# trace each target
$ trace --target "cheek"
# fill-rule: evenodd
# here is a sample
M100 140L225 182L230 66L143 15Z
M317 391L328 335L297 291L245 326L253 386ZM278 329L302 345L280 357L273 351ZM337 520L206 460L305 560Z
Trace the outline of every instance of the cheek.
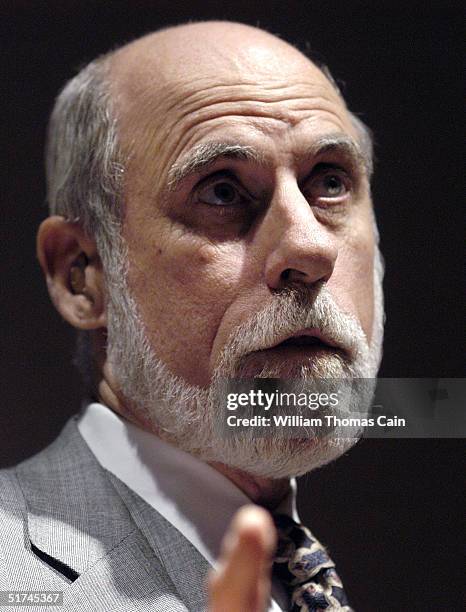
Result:
M243 251L241 244L225 243L214 246L200 239L189 236L182 236L163 246L152 245L150 260L132 268L132 290L137 300L150 342L158 357L176 374L193 384L205 385L209 380L209 361L213 343L226 311L236 295L241 275Z
M226 301L240 277L242 254L242 247L228 243L218 245L206 244L197 244L197 239L193 244L177 250L176 254L167 257L166 273L173 291L180 291L185 294L188 287L190 295L189 301L195 303L199 300L204 303L212 294L212 300L215 304L221 295L225 295Z
M358 319L367 338L371 341L374 304L374 285L373 280L374 266L374 243L372 234L364 240L360 235L357 240L350 240L340 249L335 270L329 285L338 303L343 310L354 315Z

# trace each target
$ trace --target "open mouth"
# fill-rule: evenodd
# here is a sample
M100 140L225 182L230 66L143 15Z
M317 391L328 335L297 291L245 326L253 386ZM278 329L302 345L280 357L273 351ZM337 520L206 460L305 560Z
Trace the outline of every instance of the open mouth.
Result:
M288 338L282 342L272 348L291 347L300 347L313 346L325 348L330 348L330 345L319 338L314 336L304 335L299 335Z
M326 337L317 329L308 329L304 330L301 330L273 346L269 347L269 350L284 349L290 348L315 350L324 349L335 351L340 349L333 342Z
M301 369L303 365L310 365L318 360L340 357L345 359L345 349L339 345L328 335L316 328L299 329L298 331L285 337L280 341L250 353L243 358L241 366L241 377L255 377L257 372L266 371L268 376L274 378L299 378L303 375Z

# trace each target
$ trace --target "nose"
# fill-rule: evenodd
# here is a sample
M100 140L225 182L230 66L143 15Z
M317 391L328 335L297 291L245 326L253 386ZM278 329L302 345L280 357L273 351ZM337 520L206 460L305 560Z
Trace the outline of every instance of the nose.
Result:
M266 253L265 266L265 280L270 289L275 290L298 284L310 287L322 281L328 281L333 272L338 253L337 241L335 235L315 217L313 210L299 188L295 180L291 179L277 189L261 225L262 253Z

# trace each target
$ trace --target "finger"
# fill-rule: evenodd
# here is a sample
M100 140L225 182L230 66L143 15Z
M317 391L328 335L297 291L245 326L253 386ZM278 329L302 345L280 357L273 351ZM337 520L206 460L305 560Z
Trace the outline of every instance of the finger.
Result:
M222 543L222 550L217 571L211 575L209 582L209 612L263 612L266 608L270 594L272 556L276 546L276 533L271 517L264 509L253 505L244 507L238 511L233 520L229 530Z

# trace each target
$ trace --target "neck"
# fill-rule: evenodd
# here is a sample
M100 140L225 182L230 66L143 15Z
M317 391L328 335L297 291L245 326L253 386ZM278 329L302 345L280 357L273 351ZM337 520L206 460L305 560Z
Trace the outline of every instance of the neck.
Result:
M290 480L286 478L280 479L275 479L261 478L217 462L213 462L208 464L221 473L230 480L248 496L252 502L266 508L271 511L275 510L281 502L290 492Z

